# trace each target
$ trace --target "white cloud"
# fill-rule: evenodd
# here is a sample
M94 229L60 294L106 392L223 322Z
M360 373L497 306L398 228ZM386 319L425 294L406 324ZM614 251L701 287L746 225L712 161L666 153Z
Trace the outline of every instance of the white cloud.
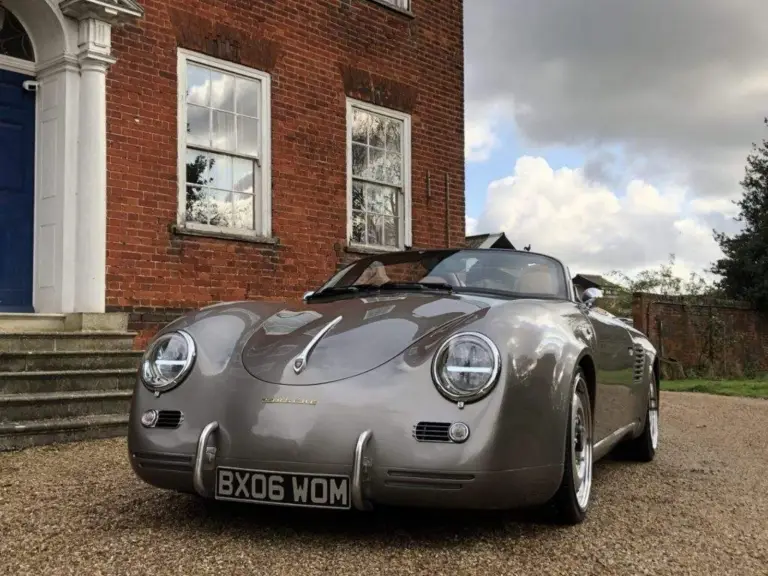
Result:
M486 119L479 121L467 121L465 127L465 158L467 162L483 162L488 160L493 150L499 145L499 139L490 124Z
M478 163L487 161L493 151L501 146L501 139L499 135L499 127L512 119L511 105L502 102L476 106L469 104L466 109L465 126L465 161Z
M504 231L516 246L531 244L532 250L551 254L564 260L573 273L606 273L618 269L629 275L667 262L671 252L676 256L676 270L686 277L692 271L700 273L720 256L720 251L712 236L711 228L701 219L684 191L678 188L659 189L639 180L631 181L623 195L619 196L605 186L588 180L583 169L562 168L554 171L545 159L527 156L518 159L512 176L491 183L483 212L472 227L478 233Z
M521 139L538 146L577 146L592 153L606 147L622 150L633 165L622 170L626 175L654 181L665 175L697 197L719 198L737 193L751 143L767 135L763 125L768 95L768 50L765 40L768 29L768 3L764 0L635 0L473 0L465 12L466 56L466 97L468 110L483 108L485 102L509 102Z
M474 235L477 230L478 221L476 218L466 217L465 226L465 234L468 236Z
M721 214L730 217L735 217L739 211L739 207L733 203L734 198L699 198L691 201L691 207L697 214Z

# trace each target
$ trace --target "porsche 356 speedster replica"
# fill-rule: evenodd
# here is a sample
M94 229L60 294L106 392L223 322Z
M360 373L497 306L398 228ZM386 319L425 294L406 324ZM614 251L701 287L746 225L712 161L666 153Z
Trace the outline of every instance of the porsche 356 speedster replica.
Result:
M132 401L128 445L133 471L154 486L221 500L263 504L365 510L377 505L487 509L507 509L552 503L564 523L583 522L589 505L594 463L620 444L637 461L651 461L659 439L658 401L659 363L655 348L642 333L595 306L598 290L575 291L568 268L556 258L531 252L501 249L406 250L365 257L346 267L301 300L279 303L254 301L221 303L186 314L161 330L146 349Z

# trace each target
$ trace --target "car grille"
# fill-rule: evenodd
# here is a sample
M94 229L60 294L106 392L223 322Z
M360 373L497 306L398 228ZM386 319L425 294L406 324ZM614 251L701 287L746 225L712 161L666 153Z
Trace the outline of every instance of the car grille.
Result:
M177 428L183 420L183 414L177 410L160 410L158 414L158 419L155 428Z
M645 367L646 357L644 348L640 345L635 344L634 349L634 355L635 359L634 363L633 378L634 383L637 384L641 383L643 378Z
M422 421L415 425L413 431L413 437L420 442L451 442L448 434L451 424L452 423L438 422L424 422Z

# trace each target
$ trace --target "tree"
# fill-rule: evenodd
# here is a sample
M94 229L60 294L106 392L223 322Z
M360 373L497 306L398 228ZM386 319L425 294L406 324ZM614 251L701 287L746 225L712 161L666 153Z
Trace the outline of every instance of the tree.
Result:
M710 284L701 276L695 272L691 272L687 281L674 274L675 254L670 254L668 263L662 264L656 269L649 269L641 271L632 278L622 271L614 270L608 274L616 279L621 289L617 297L612 301L600 302L602 307L617 315L630 317L632 309L632 294L638 292L657 294L664 296L702 296L715 295L717 291L716 287Z
M760 146L752 144L752 153L748 155L744 179L739 183L744 190L742 198L735 202L741 210L735 220L743 223L743 230L732 237L714 230L714 238L725 255L710 268L713 273L722 277L717 284L728 298L746 300L762 311L768 311L768 142L764 138ZM763 121L768 127L768 117Z

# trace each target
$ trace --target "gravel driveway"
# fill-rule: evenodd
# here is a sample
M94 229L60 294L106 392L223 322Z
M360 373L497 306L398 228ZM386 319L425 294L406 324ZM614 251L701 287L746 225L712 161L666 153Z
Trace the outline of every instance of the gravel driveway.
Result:
M662 393L662 449L656 461L648 466L604 459L596 468L592 511L586 523L569 529L550 524L546 514L467 513L384 511L371 515L327 513L253 506L207 505L190 497L156 490L140 482L131 472L124 438L0 454L0 575L83 574L297 574L413 574L436 575L649 574L733 575L768 574L768 401L673 393Z

